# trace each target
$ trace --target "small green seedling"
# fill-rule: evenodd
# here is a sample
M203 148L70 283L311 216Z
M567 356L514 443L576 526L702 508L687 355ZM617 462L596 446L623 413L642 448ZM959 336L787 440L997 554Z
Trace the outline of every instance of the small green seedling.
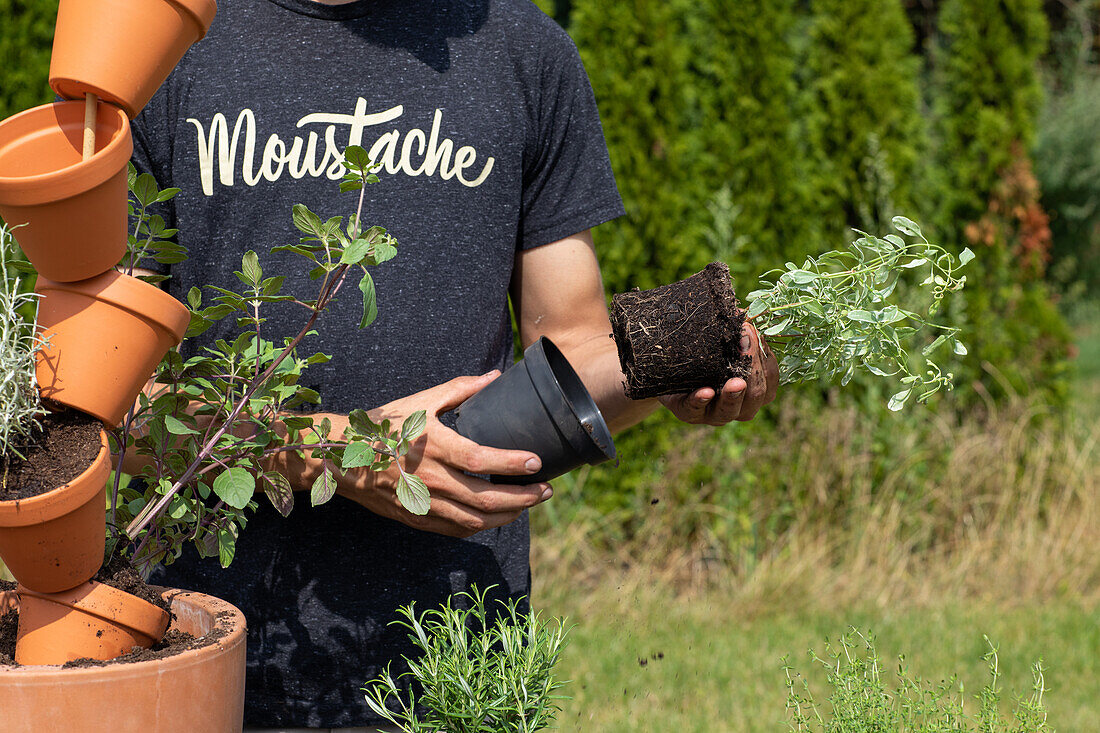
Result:
M955 676L934 685L911 674L904 657L900 657L893 676L885 669L876 649L873 637L852 629L834 645L826 642L824 659L813 650L809 652L813 667L824 674L828 691L825 704L819 704L810 689L809 680L799 675L784 657L783 668L786 677L788 729L797 733L1005 733L1042 733L1049 730L1046 710L1043 703L1044 671L1041 661L1032 666L1033 682L1031 693L1027 698L1018 698L1012 721L1005 720L1000 709L1001 697L998 649L985 637L989 649L983 658L988 665L990 680L973 698L977 708L976 713L968 708L962 685ZM891 675L896 679L894 685L888 682Z

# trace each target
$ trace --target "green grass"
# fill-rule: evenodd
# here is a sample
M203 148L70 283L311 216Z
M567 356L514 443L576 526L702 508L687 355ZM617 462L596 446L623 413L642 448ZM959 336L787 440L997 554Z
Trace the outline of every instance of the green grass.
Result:
M1031 665L1041 657L1047 670L1045 698L1051 726L1058 731L1096 731L1100 715L1100 611L1061 600L1037 606L1006 607L951 601L934 606L819 610L747 609L723 592L715 591L693 597L679 597L653 588L623 593L609 586L585 595L568 588L545 588L535 599L540 610L565 615L575 624L559 670L563 678L573 680L564 690L571 697L559 718L561 731L714 733L787 730L784 706L786 693L780 659L789 653L793 666L816 683L815 694L824 692L824 678L809 664L808 648L822 649L824 639L836 639L852 625L874 633L883 663L892 673L899 653L904 653L914 675L936 682L958 673L968 697L988 682L983 633L999 646L1006 702L1031 692Z
M1077 381L1076 388L1077 392L1076 399L1084 416L1090 416L1095 419L1100 419L1100 302L1095 302L1079 308L1072 319L1075 337Z

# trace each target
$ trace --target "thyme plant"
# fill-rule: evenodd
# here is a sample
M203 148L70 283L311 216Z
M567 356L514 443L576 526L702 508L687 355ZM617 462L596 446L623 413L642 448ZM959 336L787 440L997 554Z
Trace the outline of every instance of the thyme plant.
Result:
M958 337L960 329L932 320L947 294L962 290L967 277L957 274L975 256L968 247L957 256L926 239L917 224L899 215L891 220L895 229L910 240L892 233L880 238L857 231L861 236L847 249L807 258L800 268L789 261L784 268L764 274L761 288L749 294L747 312L780 357L780 376L783 383L841 378L841 384L847 384L858 369L899 380L902 388L889 399L889 410L900 410L913 395L921 403L942 389L952 389L952 375L931 358L942 347L949 347L960 356L968 352ZM923 313L903 308L891 300L901 279L908 269L926 275L919 285L932 296ZM922 330L937 334L923 349L924 368L913 369L908 346Z
M303 298L283 292L285 276L266 274L255 251L246 252L235 275L241 286L236 290L207 285L214 296L204 303L204 290L193 286L186 297L192 315L187 337L199 335L218 322L232 317L238 330L235 338L218 339L187 360L177 351L169 352L114 439L120 444L119 469L126 451L143 457L142 484L123 483L121 470L116 471L109 520L112 547L120 540L119 527L133 543L130 559L140 568L173 561L190 540L202 556L217 556L224 567L232 561L238 536L259 489L281 514L289 514L295 502L289 481L272 467L278 453L310 451L324 465L310 492L311 505L323 504L333 497L340 472L359 467L381 472L395 464L399 471L398 498L411 513L426 514L430 499L423 481L401 468L400 460L427 425L423 410L411 415L399 426L374 423L363 409L352 412L348 431L336 436L328 419L316 420L295 410L320 400L318 393L299 384L300 375L309 366L329 360L324 353L301 354L298 350L351 274L357 274L363 307L359 328L366 328L377 316L376 294L370 270L396 256L396 241L381 227L361 224L365 187L378 181L366 151L355 145L346 149L341 192L359 191L357 209L346 221L339 216L324 220L301 204L293 207L293 224L303 235L298 243L272 248L301 256L317 286L315 298ZM126 265L132 271L148 259L176 263L187 256L183 248L168 238L176 233L149 209L179 193L177 189L159 190L151 175L131 173L131 211L136 221ZM264 312L273 303L288 304L303 311L302 327L292 337L266 333Z
M484 593L475 589L457 594L438 609L431 609L418 617L413 603L398 610L404 618L392 623L410 630L409 638L422 654L418 659L405 658L410 670L394 679L389 666L363 688L369 708L405 733L527 733L551 726L559 709L555 701L565 698L553 694L566 684L552 676L567 634L561 620L544 624L536 614L520 614L517 601L500 602L502 611L490 626ZM405 677L414 685L404 700L398 683ZM451 602L457 598L469 608L459 608Z
M852 629L834 645L826 642L824 659L810 649L812 665L825 674L829 692L824 705L815 700L808 681L796 672L787 658L783 659L787 691L788 730L798 733L869 733L883 731L923 733L1041 733L1048 730L1046 710L1043 703L1044 671L1041 661L1032 666L1033 682L1031 693L1027 698L1018 698L1012 721L1004 719L999 708L1002 696L998 649L984 636L989 649L983 657L987 664L991 680L973 697L977 705L976 714L967 708L962 685L955 676L934 685L912 675L902 656L895 671L896 684L892 686L887 681L889 675L878 655L873 637Z
M42 344L35 331L37 297L26 285L23 263L10 229L0 222L0 328L0 458L3 462L2 486L6 487L9 456L22 458L20 446L25 445L38 425L38 418L45 413L40 403L35 374L36 355Z

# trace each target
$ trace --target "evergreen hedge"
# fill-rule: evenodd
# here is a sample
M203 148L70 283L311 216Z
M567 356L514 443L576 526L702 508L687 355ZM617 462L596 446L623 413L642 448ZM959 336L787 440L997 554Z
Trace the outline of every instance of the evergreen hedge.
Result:
M58 1L54 0L0 0L0 18L3 22L0 38L0 121L26 109L54 100L54 96L48 85L48 72Z

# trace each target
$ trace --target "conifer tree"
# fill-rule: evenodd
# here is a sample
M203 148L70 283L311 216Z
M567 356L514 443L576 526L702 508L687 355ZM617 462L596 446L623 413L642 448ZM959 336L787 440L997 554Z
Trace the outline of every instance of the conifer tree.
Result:
M4 29L0 33L0 120L35 106L52 101L53 97L47 82L55 18L57 11L57 0L0 0L0 16Z
M711 245L711 258L723 259L730 265L739 291L747 293L756 285L750 279L786 260L797 260L820 244L814 219L804 215L810 198L806 180L806 156L795 125L797 89L795 78L796 55L792 47L792 31L797 19L794 0L730 3L723 0L703 0L688 25L697 53L692 63L699 106L699 121L691 126L703 144L697 174L711 183L711 219L726 217L730 220L711 222L719 236ZM728 231L720 231L724 222Z
M813 186L819 215L826 224L828 241L842 241L852 227L873 232L886 230L893 215L901 213L916 219L924 219L920 191L924 171L919 166L927 147L926 124L922 116L918 80L920 60L913 52L914 34L900 0L813 0L810 4L809 30L804 62L800 72L804 90L802 118L811 152Z
M693 62L703 50L686 31L689 16L697 11L697 3L687 0L640 0L630 3L609 3L598 0L574 0L569 29L580 50L596 96L616 178L628 215L604 228L597 243L606 286L614 292L636 286L647 288L675 279L701 268L708 261L697 245L701 239L709 185L695 174L702 147L698 134L691 134L691 119L698 119Z
M965 297L965 314L972 337L962 381L982 380L992 392L1044 392L1052 396L1064 392L1070 334L1041 277L1051 237L1029 160L1042 100L1038 63L1048 44L1048 25L1040 0L946 0L939 15L939 34L934 61L934 104L941 170L947 181L940 210L941 229L952 234L958 246L971 245L977 254Z
M937 47L935 53L935 109L940 146L940 160L950 183L944 210L945 220L959 229L983 215L1000 173L1011 165L1013 144L1020 144L1026 152L1032 145L1042 101L1038 62L1047 47L1049 31L1041 0L946 0L939 15Z

